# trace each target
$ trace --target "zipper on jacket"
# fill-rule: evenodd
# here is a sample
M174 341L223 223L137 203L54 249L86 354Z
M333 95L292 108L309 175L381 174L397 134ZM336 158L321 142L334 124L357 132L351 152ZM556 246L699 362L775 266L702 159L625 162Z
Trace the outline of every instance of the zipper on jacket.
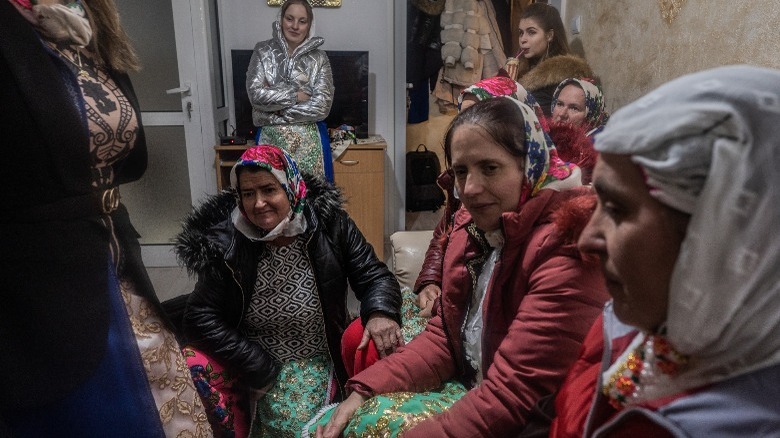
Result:
M242 298L241 305L242 310L240 313L239 319L236 328L240 328L240 325L243 319L244 312L245 293L242 286L241 286L240 282L236 277L235 271L233 269L227 261L225 261L226 267L230 270L232 278L237 285L241 293L241 300Z
M231 277L237 285L241 294L241 310L238 322L235 329L239 329L245 312L244 305L245 301L245 292L238 278L236 278L236 274L235 270L231 267L227 260L223 260L226 266L231 273ZM231 252L235 246L235 236L233 236L230 244L224 253L227 254Z
M440 310L439 312L442 323L442 327L448 340L447 345L454 362L455 362L456 368L461 377L464 373L464 368L462 363L456 356L453 339L447 325L446 319L444 316L444 312L443 299L439 299L440 306Z

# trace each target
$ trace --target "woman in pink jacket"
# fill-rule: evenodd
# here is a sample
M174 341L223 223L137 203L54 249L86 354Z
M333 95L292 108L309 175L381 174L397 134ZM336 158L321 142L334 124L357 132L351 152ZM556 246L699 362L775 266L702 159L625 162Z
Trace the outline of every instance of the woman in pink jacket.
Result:
M572 169L558 159L531 107L511 98L504 97L477 103L457 116L445 136L445 157L454 175L456 190L464 207L457 211L444 260L443 291L427 329L408 344L351 379L346 386L353 392L331 415L327 426L318 428L317 436L336 437L349 425L348 433L370 431L382 436L393 436L403 430L405 437L463 436L502 437L521 431L533 406L543 397L555 392L580 348L580 343L608 297L598 267L583 261L576 247L576 235L587 219L593 197L572 176ZM453 380L461 382L467 390L455 395L445 390L445 397L432 397L430 392Z

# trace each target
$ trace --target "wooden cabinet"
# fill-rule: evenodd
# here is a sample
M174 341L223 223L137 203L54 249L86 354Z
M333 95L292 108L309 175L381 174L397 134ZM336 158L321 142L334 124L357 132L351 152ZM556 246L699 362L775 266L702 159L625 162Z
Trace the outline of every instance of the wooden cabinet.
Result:
M340 187L346 199L345 207L350 216L355 222L380 259L384 259L384 222L385 218L384 199L384 165L386 144L383 140L350 145L344 153L333 163L335 184ZM242 154L250 145L219 145L214 147L216 153L215 162L218 191L230 187L229 173L232 167Z
M217 189L221 191L230 187L230 171L245 150L254 145L218 145L214 147L215 151L215 165L216 171Z
M384 165L386 142L375 142L373 143L362 143L350 145L346 151L334 162L334 176L336 185L341 188L347 201L346 209L350 216L355 222L369 243L373 246L375 253L380 259L384 259L384 222L385 218L384 199Z

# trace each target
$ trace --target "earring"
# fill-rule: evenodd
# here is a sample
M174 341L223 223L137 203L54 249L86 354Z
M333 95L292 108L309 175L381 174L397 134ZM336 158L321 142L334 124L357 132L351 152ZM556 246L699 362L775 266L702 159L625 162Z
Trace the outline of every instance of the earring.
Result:
M545 58L548 58L549 56L550 41L549 40L547 46L546 51Z

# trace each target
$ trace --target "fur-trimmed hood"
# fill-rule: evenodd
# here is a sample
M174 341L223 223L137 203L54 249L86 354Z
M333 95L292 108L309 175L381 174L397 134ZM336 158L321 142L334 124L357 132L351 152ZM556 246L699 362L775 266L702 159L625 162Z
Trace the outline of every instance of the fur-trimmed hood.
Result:
M210 196L199 206L194 208L182 222L183 230L174 238L174 251L180 264L192 274L197 274L213 272L232 250L238 233L230 220L230 216L237 203L234 190L224 190L218 194ZM322 178L303 173L303 177L307 187L307 202L304 212L308 225L307 234L317 228L320 223L328 223L343 210L344 198L339 188Z
M566 79L571 78L594 78L594 73L586 60L576 55L560 55L551 57L539 62L535 67L525 72L518 80L523 86L527 90L532 92L543 87L556 86Z

